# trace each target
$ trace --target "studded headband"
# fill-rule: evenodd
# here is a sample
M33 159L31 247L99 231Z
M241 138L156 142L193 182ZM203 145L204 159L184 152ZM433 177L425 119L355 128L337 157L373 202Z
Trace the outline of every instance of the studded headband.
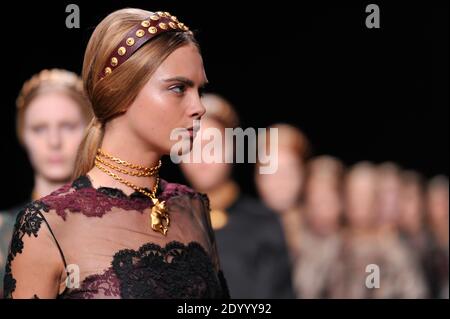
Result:
M160 12L160 11L153 14L148 18L144 20L130 30L123 39L117 46L110 55L99 76L102 79L110 74L119 66L127 60L143 45L157 35L170 31L187 32L192 33L187 26L182 23L174 16L167 12Z

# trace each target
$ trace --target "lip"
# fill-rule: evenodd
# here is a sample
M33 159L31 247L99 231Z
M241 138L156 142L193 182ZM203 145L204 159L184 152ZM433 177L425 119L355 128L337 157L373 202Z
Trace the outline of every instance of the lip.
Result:
M59 158L59 157L57 158L49 158L48 161L50 164L59 164L63 162L63 158Z

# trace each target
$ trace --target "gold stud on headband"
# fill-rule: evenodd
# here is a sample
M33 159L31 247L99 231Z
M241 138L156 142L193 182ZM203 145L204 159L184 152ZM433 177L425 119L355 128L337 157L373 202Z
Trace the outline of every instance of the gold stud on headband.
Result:
M162 29L165 30L169 29L168 28L166 23L161 22L158 26Z
M118 54L121 56L125 55L126 51L126 48L122 46L122 48L121 46L118 50Z
M134 38L131 37L126 40L126 44L129 46L132 46L135 42Z
M168 12L159 11L152 14L147 18L141 21L127 33L123 39L116 47L109 57L99 77L101 79L111 74L118 67L133 55L139 48L150 40L155 36L169 31L178 32L186 32L191 35L193 35L192 31L189 31L189 28L179 21L176 16L173 16ZM147 33L144 29L148 31Z
M145 35L145 31L141 29L140 29L136 31L136 36L139 38L143 37Z

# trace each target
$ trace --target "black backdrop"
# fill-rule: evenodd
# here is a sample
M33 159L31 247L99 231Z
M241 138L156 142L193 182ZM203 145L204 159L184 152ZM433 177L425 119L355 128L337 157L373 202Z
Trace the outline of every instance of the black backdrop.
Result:
M281 121L300 126L312 141L315 154L330 154L341 158L348 166L360 160L395 161L405 168L418 170L429 177L439 173L448 174L449 44L448 30L449 10L447 1L432 2L426 1L319 2L273 1L268 3L239 1L75 1L17 1L1 4L2 59L1 64L2 111L0 121L2 182L0 209L6 208L28 198L32 185L32 172L25 153L18 145L15 135L15 99L24 80L44 68L64 68L80 73L85 45L96 24L109 13L122 7L138 7L154 11L168 11L176 15L192 28L197 29L210 82L209 90L222 94L234 104L241 116L243 127L261 127ZM254 193L251 164L236 165L236 177L246 192ZM365 7L370 3L378 4L381 11L381 29L365 28ZM66 29L66 6L71 3L79 4L81 12L81 29ZM168 179L184 182L177 168L166 159L162 175Z

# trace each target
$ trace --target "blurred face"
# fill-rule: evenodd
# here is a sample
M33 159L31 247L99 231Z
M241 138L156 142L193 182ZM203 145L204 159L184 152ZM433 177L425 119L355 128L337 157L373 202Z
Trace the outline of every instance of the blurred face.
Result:
M347 218L351 226L355 228L359 228L363 229L371 226L374 220L375 185L374 177L370 174L362 174L355 176L351 176L346 185L346 207L345 211L347 215Z
M201 163L181 163L180 166L184 174L195 189L204 192L210 191L225 182L230 178L232 168L230 164L224 163L206 163L202 160ZM220 130L222 134L222 137L225 137L225 128L218 122L209 118L202 119L201 128L196 138L200 138L200 143L203 148L207 144L212 143L210 138L204 136L203 132L210 128L216 128ZM225 142L222 138L222 154L225 154Z
M78 148L83 136L83 132L86 125L79 106L69 97L61 93L46 93L35 98L28 106L24 115L24 130L23 135L25 147L36 174L50 181L57 182L64 182L70 179L73 170Z
M306 214L309 225L315 232L324 235L334 233L339 227L339 219L341 211L341 206L340 197L336 189L332 186L330 186L330 182L327 178L322 180L311 180L308 184L306 191Z
M304 175L304 166L300 156L290 150L280 148L278 151L278 170L272 174L262 174L256 173L256 185L262 199L269 207L278 212L283 212L294 207L297 205L302 191Z
M192 44L175 49L158 68L140 92L125 114L126 120L134 134L161 154L169 154L172 146L180 140L170 140L172 130L190 129L184 136L183 142L188 143L190 148L194 136L193 121L201 118L205 111L200 99L200 92L207 81L201 56L197 48Z
M432 189L428 192L427 199L427 211L430 216L431 220L435 223L441 223L448 224L449 216L449 194L448 189L443 187L441 188L436 188Z
M399 176L394 173L390 174L387 174L378 178L377 185L377 213L379 220L382 224L393 224L398 222L399 212L400 182Z
M422 222L423 204L423 200L420 189L419 185L410 184L408 185L403 185L401 190L400 197L400 224L403 229L412 231L420 229Z

